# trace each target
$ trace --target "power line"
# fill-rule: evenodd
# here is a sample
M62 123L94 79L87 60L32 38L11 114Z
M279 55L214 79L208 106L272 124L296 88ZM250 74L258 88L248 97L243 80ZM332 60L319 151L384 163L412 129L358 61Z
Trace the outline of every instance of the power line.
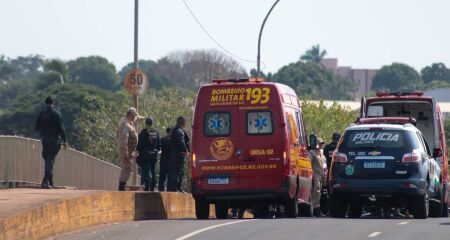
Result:
M229 55L240 60L245 62L256 63L256 61L243 58L235 54L228 50L213 37L203 25L200 21L196 16L186 1L187 0L182 0L185 6L190 14L199 26L210 39L211 40L221 49ZM267 66L262 62L260 62L264 65L263 69Z

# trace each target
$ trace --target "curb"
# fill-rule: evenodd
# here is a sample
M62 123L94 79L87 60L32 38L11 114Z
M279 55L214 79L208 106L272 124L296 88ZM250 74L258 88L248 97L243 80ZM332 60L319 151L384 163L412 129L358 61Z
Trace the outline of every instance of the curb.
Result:
M21 239L39 239L100 224L115 222L156 219L172 219L195 218L195 204L191 195L182 193L134 192L101 192L84 196L60 200L56 202L50 202L36 208L26 211L17 213L0 220L0 240Z

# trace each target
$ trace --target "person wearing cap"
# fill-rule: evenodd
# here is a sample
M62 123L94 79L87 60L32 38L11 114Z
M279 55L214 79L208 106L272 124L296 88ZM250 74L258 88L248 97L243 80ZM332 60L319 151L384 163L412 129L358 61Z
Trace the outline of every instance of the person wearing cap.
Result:
M313 187L311 199L313 206L313 213L315 217L322 217L324 216L321 211L320 206L320 202L322 186L325 180L324 165L326 160L321 150L322 150L325 143L322 138L317 138L317 146L311 146L310 153L312 162L313 174Z
M339 133L335 132L332 135L332 142L329 144L328 144L325 146L323 151L326 158L326 162L328 173L330 172L332 156L334 151L336 148L341 136L340 135Z
M156 184L156 173L155 168L157 160L157 155L161 148L159 132L153 127L153 118L149 117L145 119L146 128L141 131L138 137L138 143L136 149L138 153L137 161L142 171L141 179L142 177L144 184L144 191L154 191ZM151 176L149 176L149 171L150 173Z
M40 132L41 137L42 149L42 156L45 162L45 170L43 179L41 185L44 188L48 189L54 187L53 178L53 166L55 162L56 157L61 148L61 144L65 148L67 148L67 143L64 126L62 120L61 115L54 107L55 100L51 97L47 97L45 100L46 107L40 112L36 120L35 130Z
M171 140L170 136L172 131L172 127L168 127L167 129L166 127L166 136L164 136L161 140L161 154L159 166L160 166L159 171L160 169L159 175L158 188L159 192L161 192L165 191L165 184L168 174L168 164L170 160L171 156Z
M188 135L184 129L186 123L186 119L181 116L177 118L177 122L171 133L171 157L169 165L169 173L168 180L169 182L168 187L168 191L174 192L178 191L183 193L182 187L182 183L184 175L184 168L185 160L188 155L190 148L190 139Z
M135 152L137 145L138 140L138 136L136 131L133 125L135 121L142 118L142 117L138 115L136 108L130 107L126 113L125 117L121 118L118 125L117 135L119 151L120 164L121 170L119 178L119 191L124 191L132 169L132 161L135 156Z

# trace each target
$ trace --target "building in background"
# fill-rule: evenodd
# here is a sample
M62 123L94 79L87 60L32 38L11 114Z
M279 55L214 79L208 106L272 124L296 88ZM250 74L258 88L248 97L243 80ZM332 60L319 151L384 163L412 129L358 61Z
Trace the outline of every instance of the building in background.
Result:
M326 58L321 61L322 65L333 72L335 74L347 79L353 83L357 86L357 90L354 94L355 99L368 94L371 90L372 80L376 74L377 70L373 69L353 69L349 67L338 66L338 58Z

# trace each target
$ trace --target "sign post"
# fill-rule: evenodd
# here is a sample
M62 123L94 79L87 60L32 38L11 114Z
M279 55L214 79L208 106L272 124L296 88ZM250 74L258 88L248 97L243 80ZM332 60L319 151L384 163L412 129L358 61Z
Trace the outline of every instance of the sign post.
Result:
M125 75L124 82L124 86L128 93L133 96L133 103L134 109L135 107L138 112L138 96L144 93L145 91L148 87L149 83L146 74L141 70L137 68L135 68L131 70ZM133 162L133 170L134 174L132 179L132 183L135 187L137 184L137 166L136 162ZM137 131L137 125L136 127L135 125L136 129Z

